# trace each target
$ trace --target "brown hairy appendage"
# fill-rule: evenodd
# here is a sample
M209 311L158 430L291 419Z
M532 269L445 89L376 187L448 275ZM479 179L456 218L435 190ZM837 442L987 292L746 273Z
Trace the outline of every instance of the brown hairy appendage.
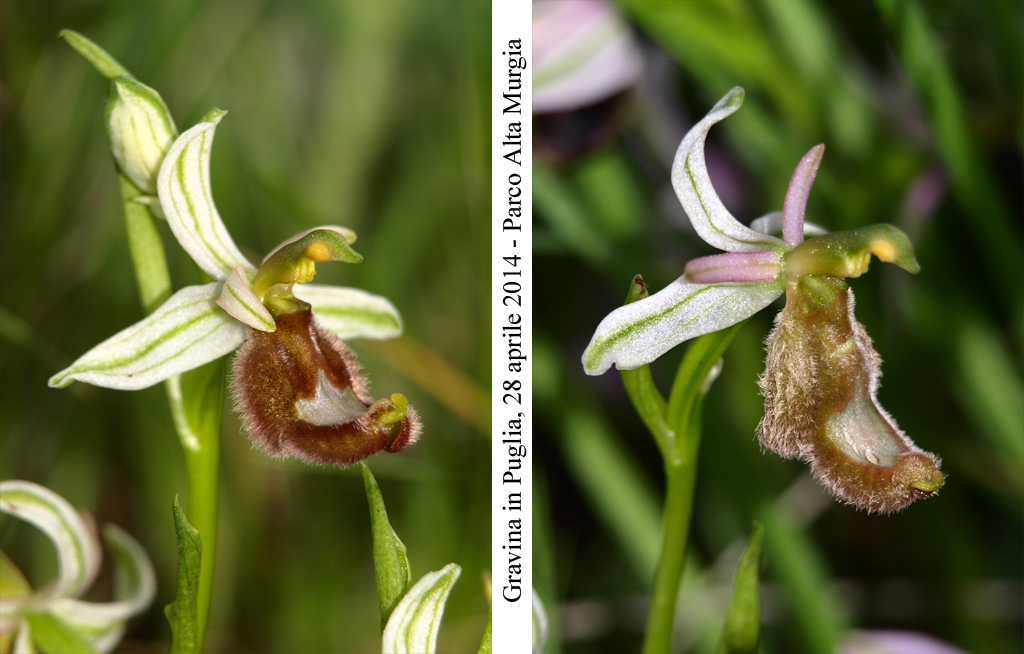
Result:
M768 338L766 370L758 382L765 399L765 414L758 428L761 445L785 458L798 458L809 463L813 476L837 497L869 512L893 513L920 499L933 495L944 483L938 457L917 447L877 402L881 361L862 325L853 317L854 296L841 280L817 277L814 284L825 284L812 293L806 280L788 284L786 308L777 316L775 328ZM822 307L820 289L827 287L830 300Z
M397 407L393 399L384 399L373 402L357 361L351 350L332 334L318 327L311 311L298 311L277 316L275 333L251 329L233 364L232 385L236 409L243 417L243 425L254 445L270 455L280 457L293 456L308 463L350 465L381 451L398 452L416 440L420 430L419 418L411 407Z

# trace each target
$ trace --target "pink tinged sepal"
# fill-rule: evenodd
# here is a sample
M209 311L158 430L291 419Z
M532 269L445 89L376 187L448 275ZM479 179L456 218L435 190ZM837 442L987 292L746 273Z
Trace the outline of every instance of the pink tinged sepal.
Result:
M652 362L670 349L689 339L726 328L749 317L767 306L783 292L781 284L774 282L729 285L694 284L681 277L661 291L643 299L618 308L602 320L582 357L585 372L591 375L602 374L613 365L621 370L633 369Z
M396 394L387 399L373 401L354 355L339 339L318 326L311 311L298 311L277 316L277 331L272 333L251 330L233 365L232 380L236 409L243 417L243 424L254 445L272 456L297 458L307 463L345 465L356 463L380 451L399 452L417 439L420 429L418 416L401 395Z
M680 144L674 159L671 175L672 184L681 203L699 236L714 247L729 252L749 252L767 250L782 252L787 249L781 240L753 230L740 223L726 208L714 190L704 159L704 146L708 132L713 125L735 112L743 103L744 93L743 88L735 87L718 102L706 116L689 131Z
M245 327L214 303L221 290L219 281L204 285L186 287L173 295L152 314L101 343L49 380L49 386L63 388L75 381L121 390L137 390L148 387L225 355L239 347L245 338Z
M800 161L791 179L784 202L783 215L783 238L788 246L795 247L804 241L804 224L807 200L823 156L825 148L824 144L819 144L810 149L806 155Z
M768 339L766 369L759 381L765 400L765 415L758 428L761 445L785 458L798 458L809 463L814 477L838 498L869 512L888 513L898 511L915 501L933 495L945 482L938 457L917 447L877 402L881 361L862 325L853 316L853 294L840 279L807 278L788 287L786 308L777 316L775 328Z
M773 252L764 251L747 253L727 253L703 257L689 261L685 268L685 277L688 281L699 284L738 283L771 282L777 279L781 271L781 258Z
M216 303L231 316L252 328L266 332L272 332L277 329L273 317L260 300L251 289L250 283L243 269L236 266L225 282Z
M199 267L214 278L220 280L226 279L237 265L250 272L255 269L236 246L222 220L213 201L210 179L210 155L216 127L226 112L214 109L209 112L201 122L180 135L174 142L163 161L157 179L157 192L166 219L177 240Z

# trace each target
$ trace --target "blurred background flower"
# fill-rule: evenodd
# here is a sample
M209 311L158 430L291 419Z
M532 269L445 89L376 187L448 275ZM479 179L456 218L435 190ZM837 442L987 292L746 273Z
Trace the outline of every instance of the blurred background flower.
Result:
M548 652L622 652L635 648L642 633L659 540L662 460L615 375L587 378L577 364L596 323L623 300L634 274L641 273L653 294L675 280L684 261L714 252L691 229L668 182L672 156L683 135L731 86L746 88L745 108L711 134L705 153L714 186L733 215L754 216L782 208L788 174L810 146L826 142L829 153L807 208L807 219L834 232L886 221L908 232L922 267L918 277L880 267L851 283L859 299L857 311L885 361L879 399L920 447L942 456L949 481L936 498L884 519L833 503L798 464L762 455L755 433L763 408L756 381L763 364L762 337L770 328L770 311L755 317L735 338L705 405L691 552L679 607L675 644L683 651L713 652L722 622L731 574L753 519L764 522L763 652L833 651L851 628L916 631L972 652L1013 653L1022 650L1024 450L1022 191L1023 4L877 0L857 7L809 2L655 2L624 0L617 4L645 65L628 90L561 113L536 115L539 136L552 115L563 116L561 139L589 144L534 159L535 273L549 291L536 293L535 383L538 522L534 582L552 618ZM683 348L651 367L665 390Z
M70 27L103 44L144 83L158 89L181 126L194 125L212 105L231 112L218 133L211 177L218 208L229 230L254 262L281 240L319 224L344 224L357 232L364 265L321 267L317 282L357 287L389 298L402 312L405 336L394 341L352 344L378 392L402 392L422 415L424 435L397 460L371 459L393 524L407 546L415 578L457 560L465 579L451 590L438 650L476 650L488 610L478 579L490 565L488 369L488 207L489 5L451 0L420 6L394 0L360 3L213 0L202 3L7 3L1 11L6 29L0 48L0 216L0 369L0 478L34 479L95 510L98 521L117 523L137 537L156 563L158 597L122 649L165 652L168 629L161 608L174 597L175 543L170 500L185 487L183 463L162 388L126 394L76 384L71 392L46 389L46 379L101 339L142 318L129 260L117 184L103 130L104 82L56 33ZM373 651L381 647L366 502L359 470L309 469L301 464L272 461L253 450L229 410L223 431L220 548L208 651ZM164 239L175 288L202 283L194 265L165 230ZM16 548L10 552L32 581L46 580L53 561ZM25 543L22 525L0 519L0 543Z

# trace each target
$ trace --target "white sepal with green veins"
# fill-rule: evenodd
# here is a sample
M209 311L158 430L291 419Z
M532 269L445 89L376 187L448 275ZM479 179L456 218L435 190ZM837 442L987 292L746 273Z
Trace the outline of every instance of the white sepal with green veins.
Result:
M110 651L120 642L127 620L143 612L152 602L156 591L155 574L151 563L141 546L127 533L112 525L104 527L104 538L113 557L114 581L114 600L106 603L89 602L78 599L92 581L100 567L101 557L96 537L89 523L64 499L49 489L32 482L14 480L0 482L0 511L19 517L39 527L56 546L60 573L57 580L33 593L9 560L3 557L4 584L0 588L3 593L14 591L13 596L0 596L0 625L5 633L14 632L15 651L35 651L73 642L82 649L103 652ZM7 582L21 579L16 585Z
M385 627L382 638L382 654L433 654L436 650L437 637L446 601L450 591L461 572L461 567L451 562L441 570L427 573L410 589L394 609Z
M230 353L241 345L245 337L244 325L230 316L215 303L222 284L214 282L205 285L187 287L177 292L153 313L95 347L49 381L50 387L64 387L75 381L121 390L137 390L148 387Z
M226 112L215 109L207 113L202 122L186 131L175 141L161 166L157 182L158 196L169 225L176 239L201 269L216 279L225 280L237 265L247 270L256 270L236 246L221 218L214 203L210 180L210 156L216 127Z
M167 152L177 136L177 131L166 105L156 91L131 77L121 76L112 80L104 117L105 125L111 152L120 170L140 190L151 195L156 193L156 180L158 172Z

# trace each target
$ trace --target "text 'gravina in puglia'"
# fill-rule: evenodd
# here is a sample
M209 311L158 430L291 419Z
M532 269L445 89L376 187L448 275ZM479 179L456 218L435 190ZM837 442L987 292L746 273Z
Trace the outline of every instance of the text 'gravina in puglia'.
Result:
M522 490L508 490L502 510L507 512L507 541L502 546L508 557L508 573L507 582L502 587L502 596L506 601L513 602L518 601L522 594ZM507 466L502 475L502 486L522 487L521 471L523 459L528 452L522 440L522 421L524 414L519 412L516 419L509 420L508 430L502 432L502 445L507 448Z

